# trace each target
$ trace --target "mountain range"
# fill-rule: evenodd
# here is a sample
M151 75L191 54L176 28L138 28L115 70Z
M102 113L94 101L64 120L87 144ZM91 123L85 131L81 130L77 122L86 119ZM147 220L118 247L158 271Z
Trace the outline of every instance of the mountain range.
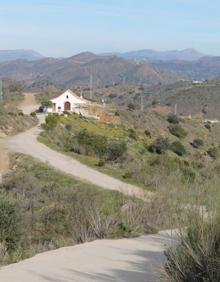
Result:
M206 56L206 55L201 53L198 51L194 49L175 50L167 51L157 51L149 49L146 49L142 50L134 51L122 53L117 52L115 53L107 53L103 55L107 56L113 56L112 55L126 59L130 60L143 61L149 62L162 61L170 61L174 60L187 61L194 61Z
M98 56L92 53L86 52L67 58L61 59L49 58L45 58L35 61L19 60L7 62L0 64L0 78L10 78L20 81L24 81L29 85L37 88L45 85L52 84L60 88L65 88L82 85L87 86L89 83L91 74L93 77L93 84L95 87L126 83L131 84L144 83L142 84L153 85L160 83L169 83L180 80L182 78L175 74L165 70L160 70L153 66L145 63L139 63L132 61L126 60L122 58L105 56Z
M22 59L30 61L38 60L43 58L43 56L37 52L32 50L0 50L0 63L4 62L11 61L19 59Z
M113 54L98 55L88 52L84 52L68 58L45 58L33 51L16 51L16 56L21 55L21 58L14 60L9 60L9 58L15 58L12 51L11 55L5 51L2 52L7 55L8 60L0 63L0 79L7 78L26 82L29 87L38 88L47 85L52 84L59 88L64 88L78 86L88 86L92 75L94 87L103 87L118 84L143 84L148 86L159 84L167 84L174 83L178 81L207 80L213 79L220 76L220 57L205 56L193 49L187 49L182 51L171 51L163 53L151 51L151 60L143 59L135 59L135 56L141 58L149 52L143 51L131 52L126 55L121 56Z

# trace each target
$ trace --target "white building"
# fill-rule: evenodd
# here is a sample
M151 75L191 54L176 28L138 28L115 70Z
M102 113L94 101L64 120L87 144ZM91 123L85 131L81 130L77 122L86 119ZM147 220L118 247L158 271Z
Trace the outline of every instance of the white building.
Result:
M85 106L90 104L91 103L87 100L81 97L80 97L70 90L68 90L62 94L58 97L51 100L52 104L52 108L48 108L47 112L56 113L61 113L65 111L73 112L78 110L77 109L85 107Z

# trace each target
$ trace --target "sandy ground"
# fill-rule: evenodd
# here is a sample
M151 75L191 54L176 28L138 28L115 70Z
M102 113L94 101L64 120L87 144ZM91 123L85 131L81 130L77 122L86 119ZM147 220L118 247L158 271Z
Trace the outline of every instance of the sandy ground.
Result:
M173 238L170 232L161 232L160 234L144 236L133 239L107 240L101 240L70 247L63 248L40 254L34 257L15 264L4 267L0 269L0 281L9 282L44 282L48 281L55 282L104 282L150 282L157 281L161 278L162 268L165 259L164 254L164 249L173 242ZM164 282L164 279L159 280Z
M39 106L36 101L35 96L35 94L33 93L24 93L24 99L18 106L18 108L22 110L24 114L29 114L39 108Z

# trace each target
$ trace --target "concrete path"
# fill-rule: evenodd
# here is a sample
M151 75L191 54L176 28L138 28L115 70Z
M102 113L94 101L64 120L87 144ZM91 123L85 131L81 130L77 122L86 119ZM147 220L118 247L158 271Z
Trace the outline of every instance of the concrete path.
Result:
M13 152L17 152L31 156L47 164L56 169L80 179L96 185L103 188L112 190L116 190L121 192L126 195L133 196L140 198L145 199L149 198L154 193L146 192L140 188L133 185L127 184L123 182L87 166L72 158L61 153L57 152L53 150L41 143L37 141L37 137L41 131L39 127L36 127L23 133L18 134L18 135L5 138L0 140L0 145L9 150Z
M108 240L101 240L74 246L59 249L37 255L34 257L15 264L4 267L0 270L0 281L5 282L93 282L148 282L159 281L163 264L165 259L164 252L165 246L170 245L172 241L171 232L162 232L156 235L150 235L132 239ZM165 279L160 279L161 282Z

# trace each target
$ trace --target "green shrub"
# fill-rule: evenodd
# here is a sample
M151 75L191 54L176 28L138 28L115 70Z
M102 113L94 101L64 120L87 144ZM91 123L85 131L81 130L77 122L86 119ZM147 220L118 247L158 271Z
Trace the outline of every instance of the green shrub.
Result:
M207 130L211 131L211 124L207 122L208 123L204 123L206 124L204 125L206 129L209 129Z
M70 124L66 124L65 126L66 130L70 131L71 129L72 131L72 125Z
M179 124L179 119L176 115L170 114L167 119L168 122L174 124Z
M198 149L198 148L203 146L204 144L203 140L201 139L194 139L192 143L191 144L194 148Z
M93 133L91 133L87 130L81 130L77 135L76 137L79 145L84 147L86 155L98 155L99 157L103 157L107 152L107 139L106 137L102 135L98 135Z
M130 111L134 111L135 109L135 105L131 103L129 103L127 107L128 110Z
M163 153L167 150L169 149L169 142L167 138L162 137L158 137L155 142L148 147L148 150L152 153L162 154Z
M0 242L6 244L7 249L9 252L16 249L17 245L17 243L21 238L21 229L22 225L21 218L18 211L18 202L10 198L5 195L0 195Z
M151 137L151 132L149 130L145 130L144 133L147 137Z
M19 116L24 116L24 114L22 110L19 110L18 113Z
M128 133L129 138L136 140L138 139L138 137L136 131L134 129L130 129L129 128Z
M31 112L30 115L31 116L35 118L37 116L36 113L37 112Z
M178 125L173 126L169 127L169 130L171 134L181 139L186 137L187 136L187 132L180 126Z
M100 159L97 164L98 167L102 167L105 166L105 160L101 159Z
M57 125L59 120L59 115L55 114L49 114L46 118L45 120L46 128L50 130L54 129Z
M132 173L128 171L127 171L121 176L125 179L129 179L132 178Z
M120 140L110 140L107 147L107 160L114 161L115 161L124 155L127 150L127 146L125 142Z
M210 148L207 152L209 156L215 160L218 159L219 155L219 153L218 149L219 148L214 147Z
M182 156L186 154L186 152L185 148L182 143L178 142L180 141L177 141L173 142L170 146L170 150L177 154L177 155Z
M167 261L165 268L168 277L168 281L175 282L186 282L191 281L200 282L216 282L220 281L220 220L219 216L209 217L207 221L199 215L193 213L187 221L188 228L180 233L179 238L179 243L175 247L171 248L166 252Z

